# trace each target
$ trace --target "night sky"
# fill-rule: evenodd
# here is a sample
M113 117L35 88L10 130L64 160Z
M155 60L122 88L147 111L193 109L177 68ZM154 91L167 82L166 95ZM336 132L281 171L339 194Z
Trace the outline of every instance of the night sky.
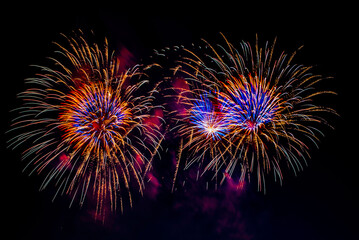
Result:
M315 5L299 2L288 5L267 5L217 1L207 1L208 3L163 2L159 4L106 4L99 1L80 6L67 5L61 2L36 5L29 3L19 6L15 3L7 4L1 17L2 33L2 88L1 160L3 224L3 235L13 239L167 239L194 239L311 240L358 239L358 163L357 116L358 102L357 98L358 72L357 14L350 5L335 5L332 0L323 5ZM110 214L104 224L93 219L89 204L81 208L75 204L69 209L70 199L65 196L52 199L54 189L38 190L44 176L30 175L21 172L27 163L20 161L20 152L5 149L7 136L3 133L9 129L11 115L9 111L19 105L15 95L24 89L23 79L34 76L37 70L29 66L33 64L46 65L54 49L52 42L60 39L59 33L68 33L78 28L94 31L101 39L106 36L113 47L125 47L137 62L145 61L156 49L177 45L189 46L203 38L211 42L220 39L219 32L223 32L235 46L242 40L254 43L256 33L262 41L277 39L277 49L291 52L304 45L295 58L295 62L315 66L314 73L335 77L324 86L339 93L325 101L327 105L336 109L341 116L330 119L336 130L324 128L325 137L320 140L319 149L311 149L312 156L304 170L295 176L288 169L282 186L269 180L266 194L257 191L256 183L247 185L244 191L238 192L231 190L225 184L217 191L204 191L203 186L191 185L188 189L171 193L165 186L170 179L168 171L160 181L161 186L155 196L145 194L144 198L136 198L132 209L126 207L124 213ZM162 164L171 158L163 153Z

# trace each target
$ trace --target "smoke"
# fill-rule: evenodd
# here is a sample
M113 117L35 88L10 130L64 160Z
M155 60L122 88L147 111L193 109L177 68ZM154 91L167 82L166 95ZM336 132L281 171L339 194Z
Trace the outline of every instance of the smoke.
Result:
M213 237L216 239L231 239L246 240L253 239L251 235L247 233L245 220L241 212L241 201L245 194L245 187L243 182L227 177L223 184L216 189L206 189L206 183L200 177L199 181L195 179L196 171L190 171L189 175L192 180L187 185L179 200L175 203L174 207L177 211L182 212L186 215L188 221L198 225L198 227L206 228L206 234ZM194 218L199 221L194 222Z

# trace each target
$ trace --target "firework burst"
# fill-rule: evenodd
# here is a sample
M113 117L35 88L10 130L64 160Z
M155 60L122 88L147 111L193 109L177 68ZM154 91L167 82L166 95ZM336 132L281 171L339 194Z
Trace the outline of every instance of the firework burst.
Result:
M169 131L179 144L178 153L176 157L175 171L172 186L172 190L177 189L176 184L180 182L185 184L187 177L180 174L182 169L187 170L193 165L197 165L199 169L205 169L203 172L197 171L196 177L191 173L190 178L194 177L197 179L208 170L216 172L211 178L218 179L219 170L225 162L226 137L229 132L229 124L228 120L225 116L217 96L217 92L203 81L199 81L190 79L186 80L181 76L171 81L167 96L167 107L169 110L167 114L168 119L167 124L173 126ZM215 187L217 187L217 181L215 181ZM186 71L186 75L191 73ZM178 68L174 70L178 72Z
M201 88L197 88L191 91L191 97L181 97L180 100L181 104L185 106L185 110L182 113L178 114L178 132L182 139L180 146L181 151L184 149L188 150L188 154L185 168L187 168L197 161L201 165L203 165L207 157L211 159L210 163L205 166L205 169L215 168L218 172L218 165L217 163L224 162L222 149L224 148L225 141L224 139L228 132L229 123L218 107L218 103L212 94L203 92Z
M203 135L207 139L211 138L213 142L214 141L221 139L226 133L228 129L228 123L224 120L227 119L222 116L222 112L216 110L208 96L199 95L200 99L196 99L193 103L191 110L190 108L189 120L192 124L193 132L198 132L199 135Z
M71 195L74 199L79 198L81 206L90 191L97 201L97 212L102 213L102 207L105 202L110 202L112 211L116 208L118 197L123 211L123 198L122 189L127 190L129 202L132 206L131 188L143 193L145 172L151 168L151 163L161 141L161 135L158 128L149 123L148 119L153 117L151 113L155 107L153 103L155 88L146 92L145 96L141 92L145 85L149 89L147 80L142 80L145 76L140 65L124 71L120 70L120 63L115 55L109 51L106 39L103 46L88 43L81 32L73 38L66 38L66 45L57 43L59 58L50 58L56 65L52 68L39 66L41 73L34 78L27 79L27 83L32 86L18 96L24 101L23 106L17 109L19 116L14 121L11 131L20 132L9 141L12 148L31 145L23 152L23 159L31 159L26 168L33 166L32 172L47 173L41 189L45 188L51 181L58 187L55 196L59 193Z
M186 49L189 57L183 57L175 69L175 73L185 74L189 90L182 91L178 98L186 108L185 112L179 111L177 115L180 123L179 133L185 142L181 151L187 150L193 158L186 163L186 167L195 162L205 162L204 172L210 169L215 169L215 176L223 172L222 182L226 176L231 177L234 172L240 173L240 181L254 173L258 180L258 189L264 189L265 175L273 172L276 179L283 180L282 166L288 165L296 172L302 169L309 155L309 142L317 144L319 135L323 135L319 127L324 124L330 126L324 117L326 112L336 114L333 109L316 105L314 97L326 94L336 94L331 91L321 91L317 89L318 83L327 78L311 73L312 67L291 63L296 52L290 55L283 52L276 58L274 49L275 41L270 47L267 41L265 48L260 48L257 40L254 51L249 43L243 42L237 50L223 35L226 45L214 47L205 41L205 47L201 49L201 56L194 51ZM208 151L210 156L204 156ZM209 50L207 54L202 53Z

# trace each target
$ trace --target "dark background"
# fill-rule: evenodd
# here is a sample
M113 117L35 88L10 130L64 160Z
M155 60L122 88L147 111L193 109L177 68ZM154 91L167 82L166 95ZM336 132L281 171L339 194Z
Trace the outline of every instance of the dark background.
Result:
M77 5L61 2L48 2L44 4L22 4L12 3L2 7L1 28L2 42L2 85L1 164L2 185L1 192L4 236L14 239L254 239L324 239L358 239L358 196L357 116L358 102L357 97L358 69L357 17L351 5L336 5L334 1L316 5L293 1L290 5L213 1L206 3L164 2L160 4L135 2L131 4L118 2L114 4L90 1L83 5ZM95 31L97 36L107 36L113 46L125 46L138 61L152 54L152 50L175 45L188 45L202 38L215 41L222 31L235 45L242 39L254 43L256 33L262 39L271 41L277 36L277 50L295 51L300 45L305 46L297 55L296 62L316 66L315 72L335 77L325 86L339 94L328 100L328 104L337 110L341 117L334 117L331 121L335 126L335 130L326 129L318 150L313 148L309 166L295 177L288 173L282 187L277 183L269 186L265 195L257 191L255 186L250 186L240 194L223 189L216 192L191 188L185 193L170 194L163 190L153 199L144 198L136 201L133 209L126 209L124 214L111 215L105 223L93 220L85 207L74 206L68 209L69 199L60 196L53 203L51 190L38 191L42 176L28 176L21 172L26 163L20 162L20 153L5 149L7 135L2 134L9 128L10 116L9 111L17 106L16 94L24 89L23 79L34 75L35 69L28 66L32 64L46 65L54 47L51 42L59 39L59 33L68 33L77 28Z

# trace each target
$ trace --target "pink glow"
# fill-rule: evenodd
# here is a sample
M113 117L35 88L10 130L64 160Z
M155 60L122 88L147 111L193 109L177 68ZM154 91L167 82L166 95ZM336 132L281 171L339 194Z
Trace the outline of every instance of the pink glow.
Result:
M58 159L59 159L59 164L61 167L62 168L70 169L72 167L71 163L70 159L71 160L70 156L69 156L65 153L61 153Z
M245 186L245 181L241 179L240 179L237 181L235 181L226 171L225 176L225 177L227 181L226 180L227 184L227 187L231 190L233 190L237 192L241 192L244 188Z
M159 187L160 189L161 185L159 181L155 175L151 172L150 171L147 175L148 180L148 184L146 186L145 193L149 198L153 200L156 199L157 196L159 192Z

